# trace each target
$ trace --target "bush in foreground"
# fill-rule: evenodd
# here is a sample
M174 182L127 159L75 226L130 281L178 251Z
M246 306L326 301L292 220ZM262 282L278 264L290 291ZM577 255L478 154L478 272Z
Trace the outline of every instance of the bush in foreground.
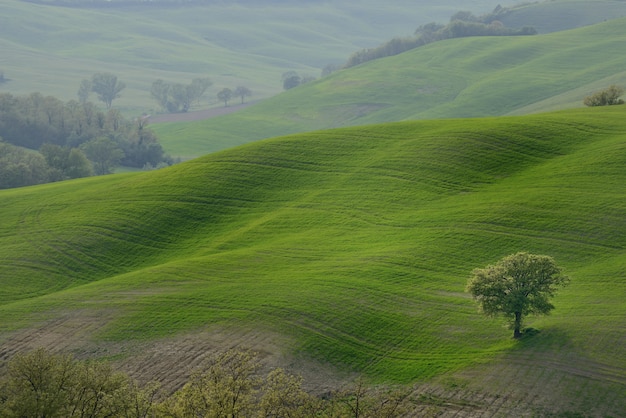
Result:
M68 355L54 355L42 348L26 354L19 354L12 358L0 383L0 416L5 417L87 418L110 417L140 418L155 417L185 418L190 417L283 417L298 418L313 417L335 417L388 418L400 416L408 411L409 390L383 390L366 386L362 381L347 389L319 398L304 391L301 377L288 374L278 367L262 377L259 373L260 363L253 352L246 350L231 350L212 356L204 367L192 374L184 386L172 394L165 394L159 391L159 385L153 382L141 387L124 373L114 371L105 363L89 361L81 362Z
M587 106L591 107L624 104L624 101L620 98L624 93L624 88L614 85L612 85L607 88L584 98L583 103Z

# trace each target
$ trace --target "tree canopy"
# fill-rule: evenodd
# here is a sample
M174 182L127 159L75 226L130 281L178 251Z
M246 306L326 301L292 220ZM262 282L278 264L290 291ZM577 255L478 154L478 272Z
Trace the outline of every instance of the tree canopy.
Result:
M232 90L228 88L225 88L218 92L217 97L219 100L224 102L225 107L227 107L228 103L231 99L233 95L233 94Z
M597 92L589 96L585 97L584 102L585 105L590 107L601 106L605 106L622 104L625 102L620 98L624 93L624 88L616 85L612 85L607 88Z
M237 86L232 94L236 97L240 97L241 99L241 103L243 104L245 100L245 97L248 97L252 95L252 91L248 88L244 86Z
M568 284L569 278L563 275L560 269L551 257L543 255L533 255L524 251L505 257L493 265L473 270L472 275L467 284L467 290L479 304L481 311L488 316L496 316L501 315L508 319L514 332L514 338L519 338L522 334L521 329L524 317L529 314L547 314L555 307L549 302L559 287Z
M97 138L109 138L123 153L119 162L123 166L139 168L148 168L168 165L173 162L163 151L154 132L146 126L147 117L127 121L117 109L100 110L91 102L81 103L75 100L65 103L56 98L35 93L22 97L14 96L8 93L0 93L0 137L4 144L0 144L0 188L10 188L93 175L91 164L86 158L84 144ZM97 163L92 159L98 172Z
M163 80L159 79L154 82L151 87L151 96L158 102L162 109L171 113L182 112L188 112L193 103L200 100L207 90L212 85L212 81L208 78L195 78L190 84L186 85L179 83L168 83Z
M119 81L116 75L109 73L97 73L92 76L91 83L91 90L97 94L98 99L105 103L107 109L111 109L112 101L121 96L120 93L126 86L124 82ZM79 98L83 99L81 95L82 91L79 91ZM85 88L81 83L81 90Z
M94 418L115 417L137 418L206 417L290 417L294 418L323 417L366 417L389 418L405 415L416 401L410 398L410 390L404 389L367 387L362 380L339 391L326 393L324 397L315 396L303 390L303 379L280 368L264 373L258 355L248 350L233 349L209 356L191 375L183 386L170 395L166 394L155 381L141 386L125 373L116 371L106 362L76 360L71 355L53 354L43 348L29 353L20 353L11 358L0 377L0 417Z

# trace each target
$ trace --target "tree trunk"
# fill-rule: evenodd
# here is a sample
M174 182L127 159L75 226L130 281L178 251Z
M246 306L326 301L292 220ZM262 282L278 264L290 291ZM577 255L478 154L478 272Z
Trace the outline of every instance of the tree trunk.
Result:
M521 312L515 312L514 333L514 338L517 339L521 338L522 334L521 332L522 314Z

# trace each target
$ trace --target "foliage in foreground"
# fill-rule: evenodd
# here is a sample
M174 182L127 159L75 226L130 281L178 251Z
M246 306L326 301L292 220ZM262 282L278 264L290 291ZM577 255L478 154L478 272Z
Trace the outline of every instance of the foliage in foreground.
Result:
M4 417L26 417L69 418L108 417L112 416L129 418L166 417L178 418L193 417L277 417L303 418L313 416L326 417L395 417L407 412L409 404L408 391L382 391L369 388L361 380L352 387L323 398L313 396L303 390L301 377L288 374L281 368L274 369L262 377L259 372L260 363L253 352L246 350L229 350L215 355L209 359L204 368L193 373L182 388L168 396L160 392L158 384L152 382L141 387L124 373L113 371L108 364L89 361L78 361L68 355L54 355L43 348L29 353L16 355L9 363L7 372L0 384L0 415Z
M157 387L152 384L140 389L126 374L113 371L109 365L101 363L77 361L68 355L53 355L42 348L30 353L17 355L9 362L7 374L0 385L0 415L6 417L103 417L107 416L130 417L147 417L153 406Z

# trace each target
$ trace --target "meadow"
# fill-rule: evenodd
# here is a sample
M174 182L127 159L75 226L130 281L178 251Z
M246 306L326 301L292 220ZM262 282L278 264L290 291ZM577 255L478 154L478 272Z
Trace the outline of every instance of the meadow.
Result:
M108 8L74 8L35 4L16 0L5 0L0 18L0 69L10 81L0 88L15 95L38 92L65 100L76 99L81 80L88 79L96 72L115 73L127 86L114 106L130 116L161 111L150 95L151 84L158 79L174 83L188 84L194 78L210 77L214 84L197 108L220 106L215 94L223 88L243 85L251 89L256 100L275 95L282 90L281 75L290 69L317 77L327 64L342 64L357 49L375 46L393 36L411 34L419 24L448 19L450 15L464 6L464 2L457 0L421 2L419 8L410 0L388 1L383 9L376 0L361 1L357 4L341 0L329 2L309 2L289 5L269 1L247 2L214 2L210 4L179 7L163 7L153 4L144 6ZM482 0L472 3L477 12L486 12L496 6L490 1Z
M15 0L5 0L0 18L0 70L10 82L0 85L0 90L19 96L36 92L66 100L76 99L80 82L98 72L112 72L128 85L114 105L130 118L142 114L154 114L161 111L150 95L150 86L156 79L185 84L198 77L210 77L214 84L203 100L195 105L196 109L220 107L216 94L221 88L243 85L253 90L255 100L271 97L282 91L280 76L286 71L295 70L302 74L318 77L325 65L342 65L351 54L361 49L375 47L392 38L411 36L417 27L428 22L447 22L456 11L469 9L467 3L458 0L415 2L408 0L387 1L382 9L379 1L369 0L356 3L343 0L327 2L303 2L287 5L283 2L215 2L211 4L181 7L144 6L109 8L80 8L58 7ZM625 15L623 2L568 0L532 3L516 7L502 21L511 26L535 25L543 33L592 24ZM491 12L498 3L505 7L515 5L516 1L496 2L482 0L471 2L471 11L478 15Z
M625 107L610 108L582 109L519 117L411 121L305 133L252 143L153 172L112 175L0 192L0 258L3 285L0 291L0 344L2 356L52 340L80 356L103 358L129 365L145 348L163 344L177 354L151 357L152 369L133 371L140 378L183 373L186 353L166 345L196 335L245 335L224 344L251 344L267 338L292 367L318 363L346 376L361 374L373 383L434 384L444 392L428 392L433 401L461 396L463 408L496 411L572 412L615 417L626 408L626 354L624 340L626 240ZM463 289L471 271L520 250L553 256L573 282L555 298L556 311L548 317L530 318L528 325L541 332L529 338L515 342L501 320L483 318ZM163 364L163 359L174 357L177 362Z
M568 31L525 37L480 37L457 39L434 43L400 55L366 63L360 66L337 72L316 82L298 87L230 115L195 122L156 124L152 125L166 151L172 155L189 158L259 139L312 130L403 120L495 116L525 114L580 107L584 97L611 84L626 85L625 58L617 52L626 38L626 21L622 18L591 26Z

